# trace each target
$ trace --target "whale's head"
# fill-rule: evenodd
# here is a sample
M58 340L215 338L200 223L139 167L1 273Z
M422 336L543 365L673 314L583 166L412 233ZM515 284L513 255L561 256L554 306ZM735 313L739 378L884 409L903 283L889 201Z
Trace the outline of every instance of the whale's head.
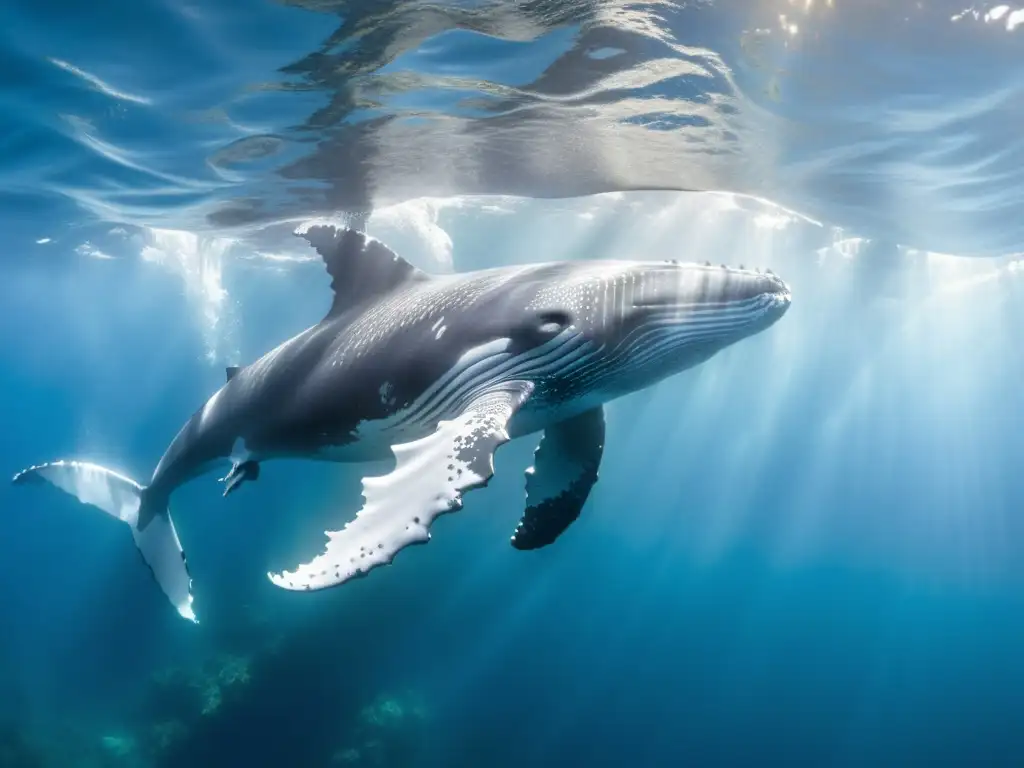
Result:
M563 378L574 382L573 395L583 395L585 391L613 396L644 388L667 376L697 365L730 345L770 327L787 312L792 298L788 284L771 272L702 264L670 262L576 262L571 272L549 282L538 291L535 309L565 330L559 336L573 343L572 368L563 372Z

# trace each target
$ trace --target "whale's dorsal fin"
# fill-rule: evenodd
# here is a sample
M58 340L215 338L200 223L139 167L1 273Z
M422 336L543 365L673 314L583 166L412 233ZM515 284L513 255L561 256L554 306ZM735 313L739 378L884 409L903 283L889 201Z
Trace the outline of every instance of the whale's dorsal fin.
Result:
M428 275L401 258L381 242L357 230L323 225L316 225L300 233L321 256L332 279L331 286L334 292L334 299L327 317L333 317L363 302L377 298L407 283L430 279Z
M240 371L240 366L229 366L225 368L226 376L226 381L231 381L234 377Z

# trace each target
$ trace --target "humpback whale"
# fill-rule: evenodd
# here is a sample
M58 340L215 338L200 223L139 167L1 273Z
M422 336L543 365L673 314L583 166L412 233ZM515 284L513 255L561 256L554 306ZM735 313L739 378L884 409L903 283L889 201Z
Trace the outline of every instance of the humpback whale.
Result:
M45 481L128 524L138 548L163 592L182 617L196 621L188 566L170 513L169 498L179 486L222 465L225 496L258 479L262 463L283 456L353 463L394 457L394 468L384 476L363 478L363 507L352 521L329 532L323 551L291 571L267 574L274 585L291 590L316 590L339 585L392 562L401 549L428 541L436 517L461 509L464 494L489 483L496 449L511 439L543 432L526 480L526 508L511 537L512 546L525 551L551 545L578 518L597 479L605 438L603 404L706 361L719 351L774 324L791 305L790 287L772 272L674 261L562 261L430 277L378 241L355 229L315 226L297 232L318 252L331 279L332 303L324 319L244 367L227 368L225 383L185 423L164 452L147 486L92 462L65 460L30 467L13 477L16 484Z

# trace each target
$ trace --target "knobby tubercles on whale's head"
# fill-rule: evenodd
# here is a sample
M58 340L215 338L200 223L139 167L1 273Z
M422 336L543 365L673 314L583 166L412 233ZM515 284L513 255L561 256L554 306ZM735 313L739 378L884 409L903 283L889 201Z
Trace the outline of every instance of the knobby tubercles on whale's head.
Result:
M703 342L718 339L725 346L769 327L785 314L791 302L791 290L783 280L771 272L705 264L684 264L667 262L657 265L648 265L637 268L635 278L641 289L632 291L630 306L622 322L642 328L654 322L655 326L671 328L674 334L685 330L687 339Z
M565 373L577 379L578 389L619 394L649 386L664 377L697 365L730 345L769 328L785 314L791 303L791 292L786 283L772 272L703 264L668 262L608 262L583 268L557 289L540 296L548 310L561 310L570 321L573 332L590 343L585 346L593 352L584 359L581 347L578 364Z

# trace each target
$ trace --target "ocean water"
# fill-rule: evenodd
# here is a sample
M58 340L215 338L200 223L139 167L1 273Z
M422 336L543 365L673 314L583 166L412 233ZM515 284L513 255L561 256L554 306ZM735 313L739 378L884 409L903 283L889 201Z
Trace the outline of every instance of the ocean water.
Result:
M704 0L700 2L388 2L20 3L0 1L0 428L0 468L9 473L59 457L83 457L145 481L182 422L224 381L224 366L242 364L320 319L330 304L329 277L293 230L314 217L349 221L378 237L420 268L439 273L554 259L673 258L773 268L793 287L793 306L779 324L688 372L611 404L601 477L581 517L554 546L526 554L509 548L535 437L499 450L494 480L434 526L431 544L401 553L394 566L333 590L299 595L276 589L264 575L304 560L359 507L360 478L387 467L278 462L226 500L212 474L179 490L172 504L194 580L199 626L182 621L161 596L121 525L51 488L0 487L0 768L431 766L1024 766L1024 440L1022 323L1024 318L1024 7L997 3Z

